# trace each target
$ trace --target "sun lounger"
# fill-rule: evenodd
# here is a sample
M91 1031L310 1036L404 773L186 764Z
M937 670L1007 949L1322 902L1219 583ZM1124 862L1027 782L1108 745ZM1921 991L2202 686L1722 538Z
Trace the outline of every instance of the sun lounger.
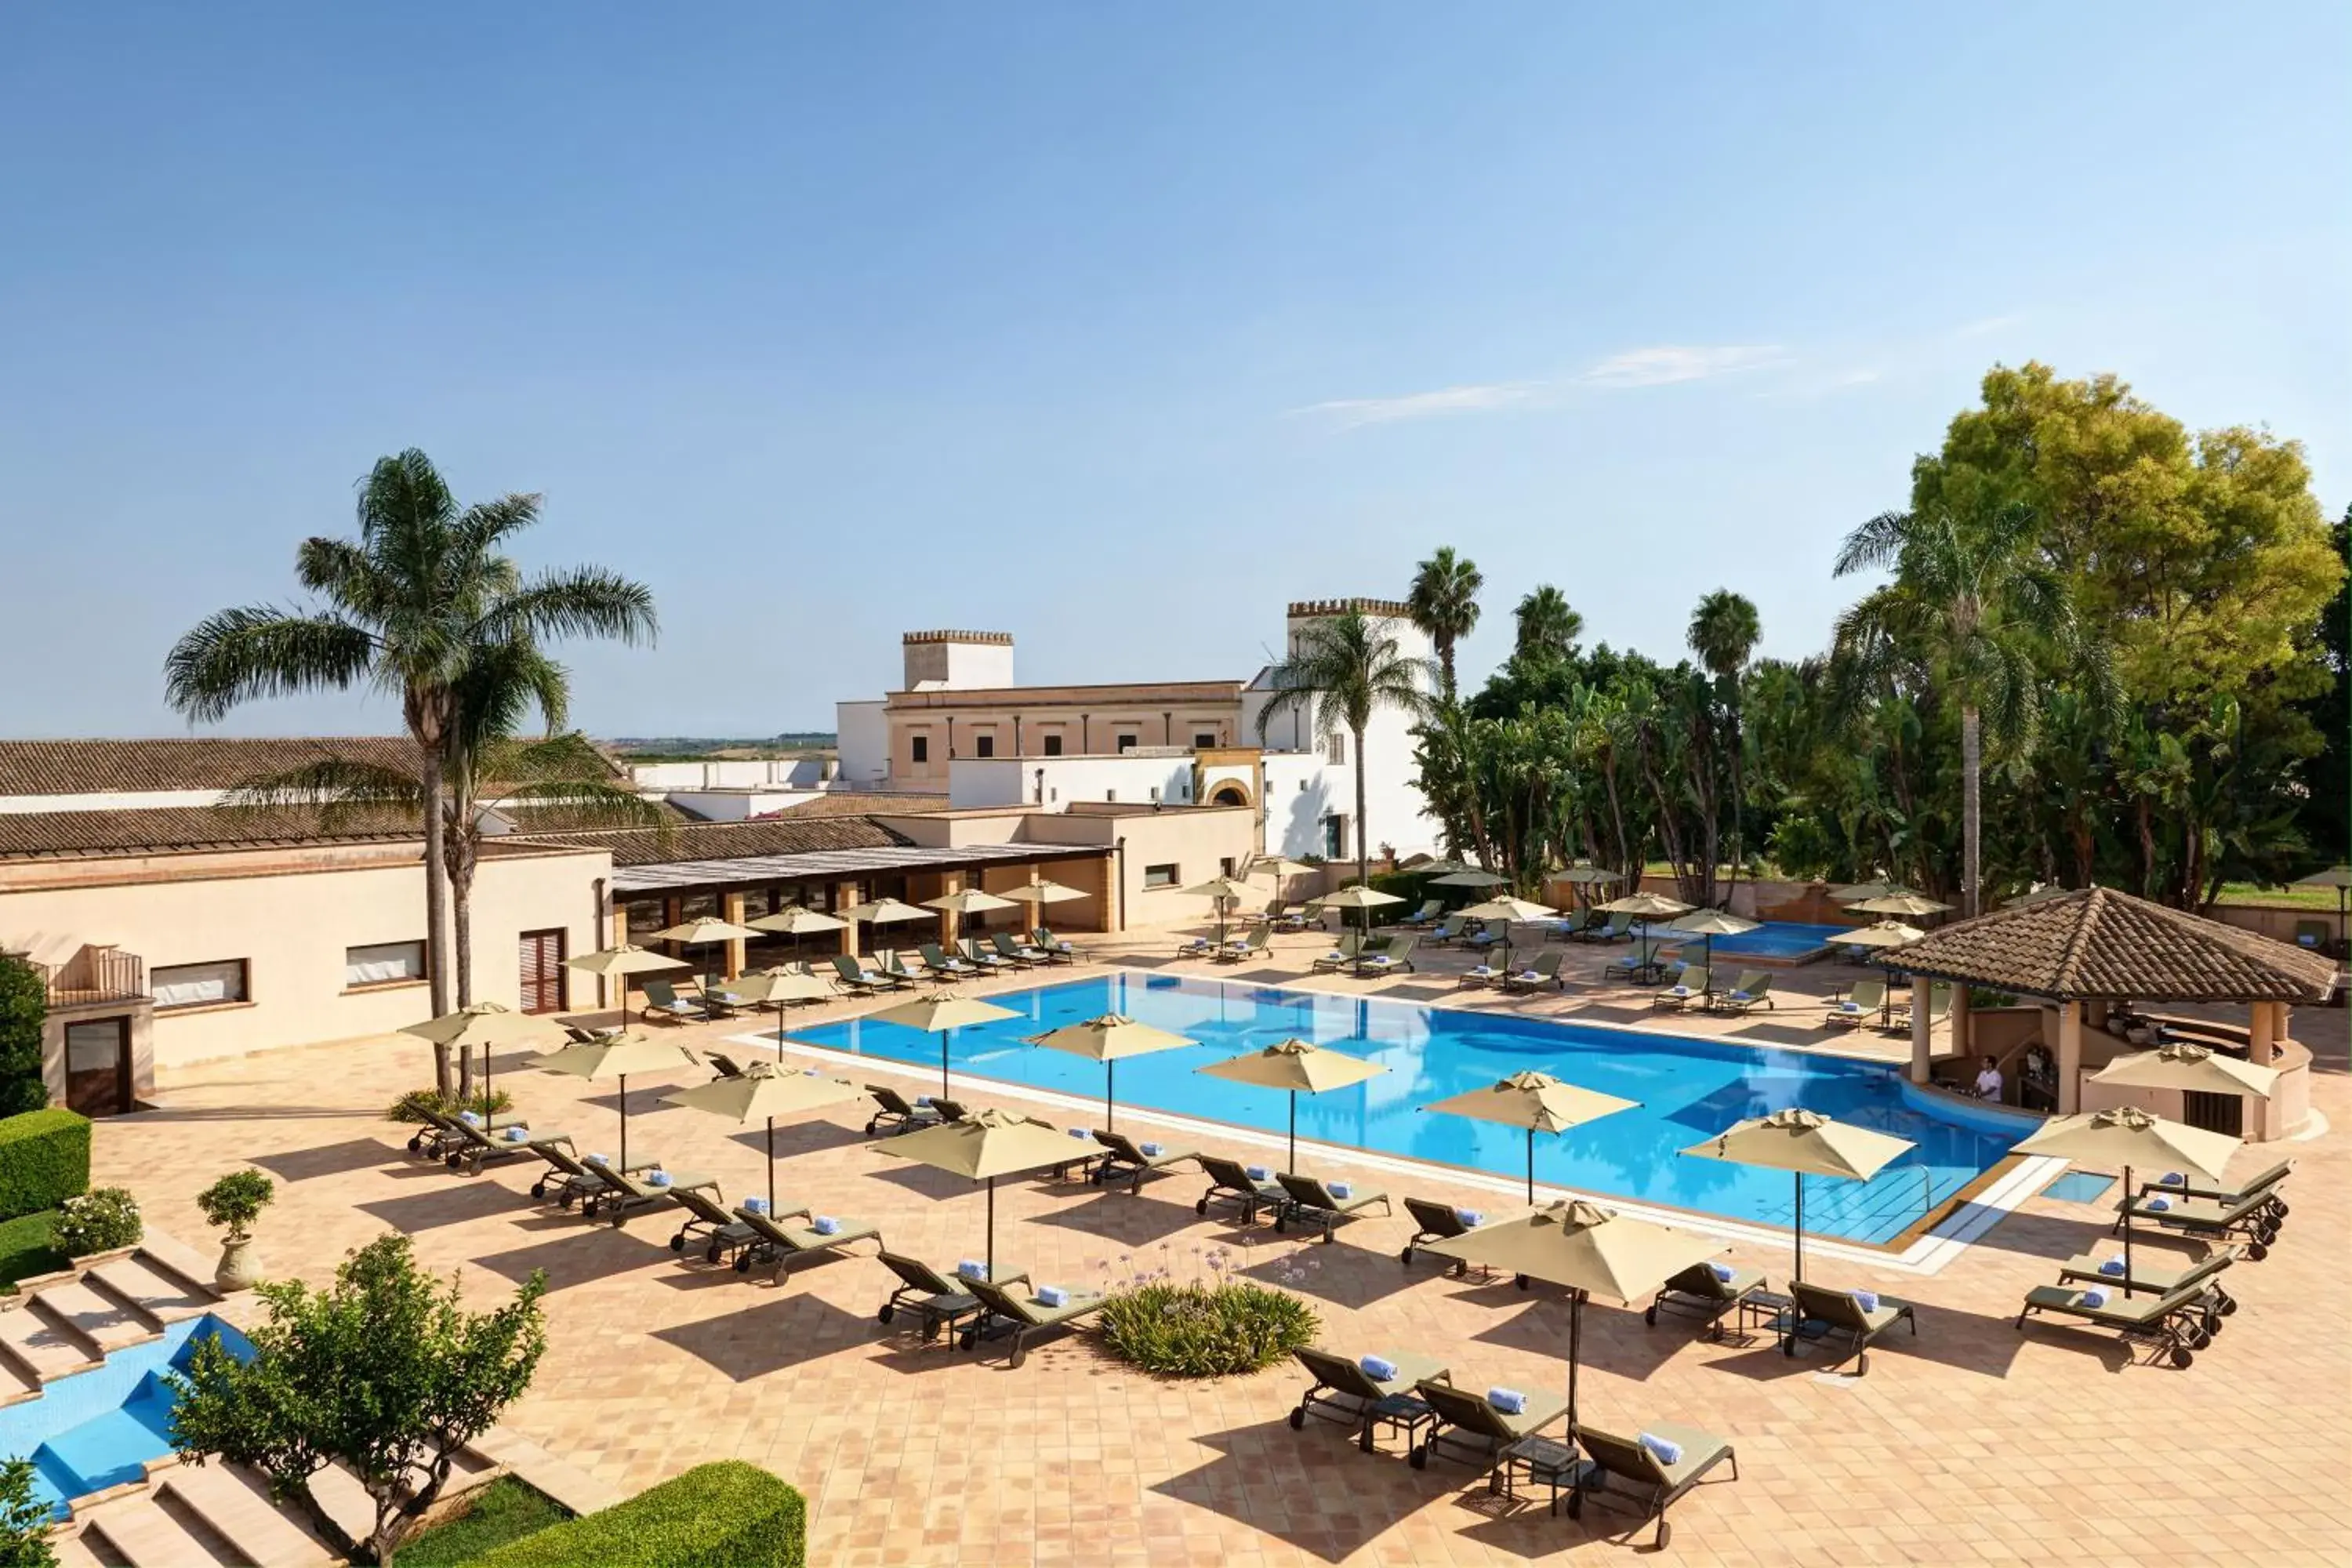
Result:
M1365 1453L1373 1453L1375 1433L1385 1411L1419 1415L1409 1407L1418 1400L1414 1391L1422 1382L1444 1383L1450 1378L1448 1369L1435 1358L1404 1352L1389 1352L1365 1358L1392 1370L1376 1379L1360 1363L1314 1346L1294 1350L1294 1356L1313 1380L1288 1417L1293 1430L1302 1430L1310 1416L1349 1427Z
M1654 1518L1658 1525L1652 1547L1662 1551L1670 1540L1670 1524L1664 1516L1669 1507L1694 1488L1715 1465L1729 1460L1732 1481L1739 1479L1736 1453L1730 1442L1696 1427L1671 1422L1652 1422L1633 1438L1580 1425L1572 1434L1593 1465L1580 1470L1567 1504L1570 1518L1580 1518L1588 1500L1607 1496L1606 1486L1612 1478L1633 1489L1640 1516L1633 1531ZM1681 1450L1674 1464L1665 1464L1654 1450L1640 1441L1642 1435L1663 1439Z
M2144 1293L2126 1295L2116 1287L2096 1288L2105 1300L2094 1302L2090 1289L2063 1286L2035 1287L2028 1295L2014 1325L2021 1332L2029 1317L2044 1313L2074 1319L2087 1326L2114 1330L2128 1340L2147 1342L2154 1347L2154 1360L2168 1359L2177 1369L2191 1365L2195 1352L2205 1348L2221 1327L2221 1315L2213 1302L2210 1283L2200 1282L2160 1295Z
M872 1136L879 1132L898 1133L937 1124L950 1119L940 1110L936 1102L919 1103L909 1100L897 1089L888 1086L867 1084L865 1091L877 1101L878 1108L866 1125L866 1135Z
M1270 932L1265 927L1253 929L1243 940L1229 943L1214 952L1213 957L1218 963L1240 963L1266 955L1270 949Z
M1886 989L1885 982L1877 980L1864 980L1856 983L1847 997L1832 1005L1826 1015L1825 1025L1832 1026L1862 1027L1878 1023L1888 1016L1885 1009Z
M1338 1226L1360 1215L1369 1205L1378 1202L1384 1215L1393 1212L1386 1192L1351 1192L1340 1195L1319 1178L1290 1173L1277 1173L1276 1178L1288 1200L1276 1214L1276 1227L1278 1233L1294 1225L1321 1229L1323 1241L1328 1244Z
M1771 975L1765 971L1742 971L1735 985L1728 991L1717 994L1707 1005L1707 1011L1719 1014L1744 1015L1759 1006L1771 1010L1776 1005L1770 995Z
M1152 1176L1169 1173L1174 1164L1187 1160L1199 1163L1200 1152L1187 1147L1153 1145L1160 1152L1152 1155L1124 1133L1097 1129L1093 1131L1093 1138L1108 1152L1093 1171L1089 1179L1106 1186L1125 1181L1132 1193L1139 1193L1140 1185Z
M1018 943L1006 932L994 932L988 939L996 956L1019 967L1034 967L1043 965L1050 961L1045 952Z
M646 978L643 984L641 1017L649 1020L657 1016L672 1021L698 1020L711 1016L710 1009L698 1000L677 996L672 982Z
M1314 973L1330 973L1352 967L1363 947L1363 939L1356 932L1345 932L1340 935L1333 950L1310 963L1310 971Z
M1612 913L1605 924L1589 924L1576 935L1581 941L1608 943L1630 938L1633 929L1633 916L1622 913Z
M2243 1196L2234 1203L2188 1197L2171 1198L2151 1194L2117 1203L2119 1231L2126 1212L2133 1222L2156 1224L2199 1238L2219 1241L2235 1237L2244 1239L2249 1258L2262 1261L2276 1240L2283 1222L2273 1211L2270 1194L2261 1193Z
M1507 994L1529 993L1548 984L1563 991L1566 984L1559 973L1568 954L1563 951L1538 952L1530 963L1514 973L1505 974L1499 987Z
M1273 1179L1255 1180L1242 1163L1213 1155L1199 1155L1200 1167L1210 1177L1211 1186L1196 1203L1196 1214L1205 1216L1213 1205L1233 1205L1244 1225L1254 1222L1260 1208L1278 1213L1289 1203L1288 1194Z
M1474 1227L1454 1205L1408 1195L1402 1201L1418 1228L1400 1254L1401 1261L1407 1266L1412 1265L1417 1249L1430 1242L1454 1238L1469 1233ZM1459 1260L1449 1259L1448 1274L1457 1276L1466 1273L1468 1265Z
M2208 1200L2233 1207L2243 1200L2258 1196L2266 1197L2270 1210L2283 1221L2290 1208L2279 1189L2294 1169L2296 1161L2290 1159L2279 1163L2232 1190L2204 1184L2192 1175L2182 1182L2168 1183L2158 1178L2141 1182L2141 1194L2159 1193Z
M1948 1016L1951 1002L1951 987L1948 983L1930 984L1927 1004L1930 1025ZM1912 1005L1907 1002L1892 1007L1892 1026L1906 1028L1911 1025Z
M1363 953L1357 959L1353 972L1355 977L1363 978L1392 973L1412 972L1414 968L1410 956L1420 939L1415 933L1407 933L1392 939L1381 952Z
M1209 936L1196 936L1180 944L1172 955L1178 959L1207 957L1218 951L1218 942Z
M719 1196L719 1184L714 1177L696 1173L667 1172L656 1164L622 1171L608 1164L586 1162L586 1165L604 1189L583 1201L583 1209L592 1218L605 1219L617 1229L633 1215L675 1205L682 1190L697 1189ZM649 1179L657 1175L667 1179L659 1181Z
M778 1224L778 1216L757 1213L740 1206L733 1211L735 1219L751 1230L752 1239L735 1256L734 1268L740 1274L764 1265L772 1266L772 1279L780 1282L786 1278L793 1261L844 1247L853 1241L870 1239L883 1245L878 1227L869 1223L836 1219L836 1228L829 1232L817 1230L814 1220L806 1226L793 1226Z
M753 1244L759 1235L709 1194L698 1189L675 1189L677 1205L688 1211L688 1217L669 1242L672 1252L682 1254L698 1239L703 1241L703 1260L715 1264ZM774 1217L808 1216L807 1207L788 1205L770 1212Z
M1449 915L1433 931L1425 933L1432 947L1444 947L1461 940L1466 932L1468 922L1460 915Z
M1299 910L1283 917L1276 922L1281 929L1287 931L1295 931L1311 929L1323 930L1325 910L1322 900L1308 900Z
M2112 1288L2131 1287L2135 1292L2162 1294L2209 1281L2214 1296L2214 1308L2223 1316L2233 1315L2239 1303L2220 1282L2219 1276L2239 1260L2243 1249L2233 1246L2216 1249L2200 1258L2186 1259L2145 1247L2136 1249L2130 1263L2133 1271L2127 1279L2120 1270L2121 1255L2106 1258L2086 1253L2074 1257L2060 1266L2060 1283L2101 1285Z
M584 1203L604 1190L604 1184L566 1141L529 1145L551 1167L532 1184L531 1197L543 1202L552 1198L560 1208L569 1208L575 1200ZM631 1167L635 1170L651 1169L651 1162Z
M695 1000L700 1004L708 1016L713 1018L733 1017L740 1009L752 1005L738 994L726 989L723 981L705 980Z
M975 1322L985 1312L982 1303L961 1277L945 1275L920 1260L891 1252L886 1247L877 1256L901 1281L876 1314L877 1322L887 1326L900 1311L911 1310L919 1315L924 1341L936 1340L943 1331L953 1332L962 1322ZM1016 1272L996 1279L998 1286L1008 1286L1027 1280L1025 1273Z
M1822 1324L1827 1331L1846 1333L1851 1339L1856 1375L1867 1374L1867 1349L1874 1339L1898 1322L1907 1322L1915 1337L1918 1330L1916 1308L1906 1301L1880 1294L1875 1306L1866 1310L1854 1293L1795 1281L1789 1289L1796 1303L1794 1321L1785 1325L1781 1344L1785 1355L1794 1356L1802 1331L1811 1324Z
M982 1323L964 1331L961 1342L964 1349L974 1349L993 1321L1012 1326L1008 1364L1017 1369L1025 1358L1027 1340L1035 1333L1075 1325L1101 1310L1107 1299L1101 1292L1069 1290L1065 1303L1053 1307L1038 1300L1034 1292L1016 1292L996 1282L974 1279L965 1281L971 1294L978 1297L986 1311Z
M1507 972L1491 964L1482 957L1478 963L1457 976L1457 989L1498 986L1507 976Z
M1399 926L1417 929L1431 926L1442 918L1445 907L1442 898L1427 899L1416 911L1391 922Z
M465 1139L454 1125L464 1118L450 1114L419 1102L414 1106L425 1125L408 1139L408 1151L428 1160L444 1160L452 1150L467 1146ZM478 1119L471 1124L494 1135L508 1126L522 1124L523 1119L513 1113L493 1113L485 1121Z
M1696 1264L1665 1280L1644 1312L1645 1323L1654 1326L1662 1310L1697 1319L1706 1325L1708 1338L1720 1341L1724 1333L1724 1321L1748 1295L1767 1289L1767 1277L1759 1270L1727 1266L1728 1279L1718 1273L1710 1262Z
M1565 942L1574 940L1590 928L1593 918L1591 910L1579 910L1570 915L1545 924L1545 941Z
M976 938L966 938L959 950L964 959L983 973L1012 973L1022 966L995 953L987 948Z
M865 968L856 958L847 954L835 954L829 960L835 972L835 984L838 989L858 995L871 995L891 984L886 977Z
M1078 952L1070 943L1055 937L1050 929L1041 927L1032 929L1032 939L1037 949L1046 954L1051 963L1076 963Z
M1434 1409L1438 1420L1426 1438L1413 1449L1408 1460L1415 1469L1425 1468L1433 1458L1444 1458L1485 1468L1492 1467L1509 1445L1534 1436L1567 1415L1568 1403L1564 1395L1528 1393L1523 1411L1511 1414L1496 1407L1486 1396L1439 1382L1425 1381L1416 1385L1415 1395Z
M519 1140L508 1137L512 1126L491 1135L461 1121L453 1120L450 1126L457 1142L442 1158L449 1169L463 1169L467 1175L478 1175L486 1166L520 1158L538 1156L540 1144L551 1144L571 1148L572 1142L568 1133L543 1131L530 1138Z
M946 954L939 942L919 943L917 950L926 977L944 984L977 973L975 967Z
M705 1052L702 1057L704 1063L713 1068L713 1081L743 1077L743 1068L732 1058L723 1053L714 1052Z
M1709 996L1709 970L1704 965L1686 965L1672 984L1663 986L1652 994L1653 1010L1684 1010L1694 1002L1704 1003Z
M912 989L919 979L933 978L926 968L920 971L908 969L900 954L896 950L887 950L877 953L876 972L897 989Z

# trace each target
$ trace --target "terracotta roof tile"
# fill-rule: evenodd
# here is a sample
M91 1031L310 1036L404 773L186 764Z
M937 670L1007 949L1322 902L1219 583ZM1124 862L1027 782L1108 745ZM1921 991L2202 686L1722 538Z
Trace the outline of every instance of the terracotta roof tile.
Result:
M414 769L416 750L400 735L273 739L225 738L35 741L0 741L0 796L167 791L230 790L257 776L287 771L331 757L345 757L389 767Z
M2248 931L2099 887L1993 911L1931 931L1922 940L1888 955L1906 972L2054 999L2119 998L2150 1001L2318 1001L2329 994L2336 970L2331 961Z
M805 818L796 816L737 823L683 824L671 829L666 839L655 829L607 829L531 836L541 843L608 847L615 868L644 865L898 846L908 841L864 816L842 816Z
M323 827L316 809L207 806L41 813L0 813L0 858L85 858L293 844L349 843L421 838L415 816L390 810L347 814L331 832Z

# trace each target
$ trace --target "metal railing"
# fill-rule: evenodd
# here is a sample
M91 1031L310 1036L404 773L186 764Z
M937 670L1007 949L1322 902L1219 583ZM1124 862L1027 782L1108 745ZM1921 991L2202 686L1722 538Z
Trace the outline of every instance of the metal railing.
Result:
M144 962L141 956L113 949L90 950L62 964L30 963L44 982L47 1005L53 1007L110 1002L145 1000L148 996Z

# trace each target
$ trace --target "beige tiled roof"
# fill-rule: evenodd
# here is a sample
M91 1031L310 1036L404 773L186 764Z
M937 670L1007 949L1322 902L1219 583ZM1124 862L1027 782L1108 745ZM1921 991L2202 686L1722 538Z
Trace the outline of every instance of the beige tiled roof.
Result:
M944 794L845 791L828 791L807 802L761 816L753 820L767 821L806 819L847 815L908 815L944 812L949 808L949 796Z
M531 836L543 843L608 847L617 867L898 847L908 841L863 816L838 816L804 819L794 816L735 823L683 824L670 829L666 837L655 829L608 829Z
M222 737L116 740L0 741L0 795L64 795L126 792L230 790L255 779L337 756L413 772L416 765L415 746L404 736L360 736L259 739Z
M0 813L0 858L87 858L299 844L351 843L421 837L421 831L415 815L391 810L350 811L328 831L315 808L298 807L256 809L208 806L31 813Z
M2324 999L2334 984L2335 965L2326 958L2249 931L2108 889L2095 888L1984 914L1936 931L1889 957L1907 972L2053 999L2120 998L2151 1001L2315 1001Z

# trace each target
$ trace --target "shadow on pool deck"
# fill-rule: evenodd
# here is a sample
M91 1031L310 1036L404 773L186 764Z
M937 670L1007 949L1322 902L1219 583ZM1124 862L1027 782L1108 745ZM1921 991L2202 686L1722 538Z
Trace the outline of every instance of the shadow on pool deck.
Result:
M1222 1452L1217 1459L1155 1484L1151 1491L1234 1519L1328 1563L1339 1563L1361 1550L1453 1489L1400 1463L1382 1464L1361 1454L1352 1440L1336 1426L1310 1421L1304 1431L1292 1433L1286 1418L1200 1436L1193 1441ZM1282 1456L1285 1468L1307 1471L1307 1483L1270 1492L1265 1481L1271 1458L1285 1445L1297 1451Z

